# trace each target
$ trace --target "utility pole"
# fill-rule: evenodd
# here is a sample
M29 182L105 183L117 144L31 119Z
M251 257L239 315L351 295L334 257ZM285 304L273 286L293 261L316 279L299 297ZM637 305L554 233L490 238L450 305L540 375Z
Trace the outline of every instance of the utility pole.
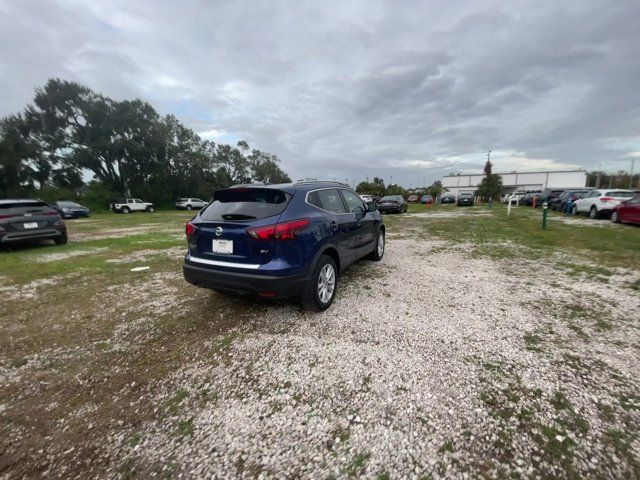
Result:
M487 161L490 162L490 158L491 150L489 150L487 156Z
M630 175L629 178L629 187L627 188L631 189L632 187L633 177L634 171L635 157L633 157L631 161Z
M601 175L601 162L598 167L598 173L597 175L595 188L598 189L599 189L600 185Z

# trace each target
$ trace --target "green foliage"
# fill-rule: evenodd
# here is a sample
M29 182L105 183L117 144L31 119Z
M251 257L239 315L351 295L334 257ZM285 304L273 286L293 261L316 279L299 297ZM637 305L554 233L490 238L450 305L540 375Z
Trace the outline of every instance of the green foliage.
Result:
M492 174L492 165L490 161L487 161L484 171L485 171L485 175L477 189L477 193L486 200L493 199L498 201L502 188L502 178L496 174Z
M255 149L251 151L247 142L242 140L234 147L201 139L196 133L183 125L172 115L161 117L150 104L138 99L117 101L97 93L77 83L51 78L44 87L37 89L32 105L27 106L23 113L1 119L0 127L0 195L33 195L57 199L61 197L73 199L72 191L83 191L83 177L91 175L93 180L83 198L90 207L104 208L110 198L119 195L137 196L160 206L172 203L175 198L183 196L210 198L213 191L234 184L254 181L270 183L289 182L289 177L280 168L277 156ZM61 191L57 193L46 189L51 187Z

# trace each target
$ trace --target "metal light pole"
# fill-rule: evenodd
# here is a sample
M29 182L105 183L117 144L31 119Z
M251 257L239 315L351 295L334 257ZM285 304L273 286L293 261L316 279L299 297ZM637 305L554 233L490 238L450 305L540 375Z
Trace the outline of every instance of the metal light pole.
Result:
M633 157L631 161L630 175L629 178L629 189L632 189L633 177L634 167L635 161L635 157Z

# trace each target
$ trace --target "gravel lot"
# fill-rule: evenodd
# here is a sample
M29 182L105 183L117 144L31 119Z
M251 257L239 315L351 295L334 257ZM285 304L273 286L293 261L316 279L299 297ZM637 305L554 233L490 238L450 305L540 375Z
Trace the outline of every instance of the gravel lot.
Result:
M485 245L485 254L479 256L472 245L441 239L424 239L419 230L428 219L486 215L482 212L453 210L430 217L422 212L392 220L404 223L390 234L383 262L360 261L341 276L337 299L329 311L313 315L288 302L268 303L221 295L186 285L179 270L182 247L150 248L143 240L133 253L106 255L105 249L71 250L65 254L37 254L41 264L102 254L97 276L80 286L76 272L0 288L13 311L10 348L29 339L30 352L20 362L0 360L0 402L0 478L38 477L75 478L351 478L640 478L640 398L639 351L640 273L624 267L605 269L588 259L557 252L534 263L524 255L505 255L515 247L507 241ZM42 328L29 322L46 317L57 343L38 350L29 337ZM69 305L46 303L62 291L73 297ZM150 271L132 274L129 267L150 264ZM33 303L30 311L17 308L26 298Z
M173 405L172 414L142 427L135 446L113 452L147 475L160 468L191 477L281 477L449 478L521 476L551 478L574 477L632 478L638 474L638 345L637 324L628 323L640 309L639 297L626 291L616 297L615 330L583 332L593 341L577 335L564 318L553 317L552 310L589 287L589 282L578 283L576 290L514 289L510 266L490 260L468 258L463 249L443 250L442 242L391 240L384 262L356 264L342 279L340 294L330 311L310 316L289 305L262 310L261 319L237 328L232 346L215 357L201 359L185 366L162 385L152 402ZM621 433L627 449L611 439L612 431ZM616 292L616 285L603 288Z

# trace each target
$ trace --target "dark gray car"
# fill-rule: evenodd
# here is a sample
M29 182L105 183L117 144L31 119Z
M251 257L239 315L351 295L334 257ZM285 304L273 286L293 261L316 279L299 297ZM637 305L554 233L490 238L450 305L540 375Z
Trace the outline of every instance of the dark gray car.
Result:
M35 199L6 199L0 201L0 244L43 239L52 239L58 245L67 243L67 230L64 222L57 211L52 208L45 202Z

